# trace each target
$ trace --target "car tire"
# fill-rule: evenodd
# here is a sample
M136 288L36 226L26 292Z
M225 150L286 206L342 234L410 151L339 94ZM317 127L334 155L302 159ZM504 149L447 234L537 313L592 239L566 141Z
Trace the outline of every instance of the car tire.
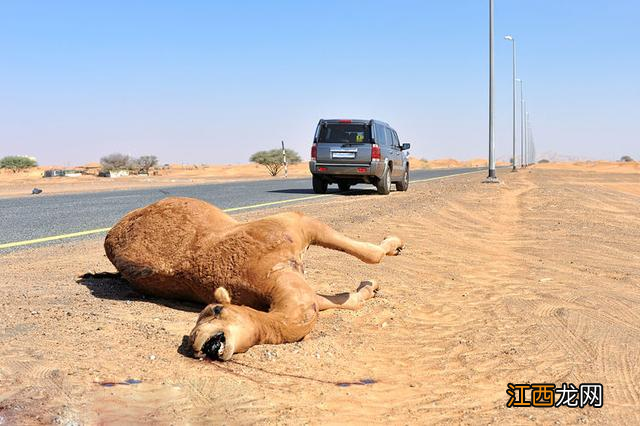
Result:
M338 183L339 190L343 192L348 191L350 190L351 186L351 184L342 182L340 183Z
M319 194L325 194L327 191L328 186L328 182L318 177L314 176L312 180L312 184L314 193Z
M398 191L407 191L409 186L409 168L408 164L403 174L403 179L395 184L397 192Z
M385 167L385 172L384 170L382 177L378 181L376 185L377 193L381 195L386 195L390 193L391 181L391 176L390 172L389 167Z

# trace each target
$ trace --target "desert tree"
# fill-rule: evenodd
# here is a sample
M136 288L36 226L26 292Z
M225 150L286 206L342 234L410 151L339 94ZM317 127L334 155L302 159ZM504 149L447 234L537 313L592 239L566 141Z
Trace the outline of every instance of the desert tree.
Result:
M282 149L277 148L272 150L255 152L250 158L250 161L262 165L266 167L271 176L276 176L283 167L283 160ZM296 164L301 162L302 160L298 153L290 149L285 149L288 164Z
M628 155L625 155L620 158L621 163L622 162L633 162L635 161L632 157Z
M133 160L138 170L143 172L148 173L149 169L158 165L158 160L156 156L152 155L145 155Z
M131 156L119 153L113 153L108 155L101 158L100 163L103 169L107 171L118 170L126 170L130 168L131 164Z
M4 156L0 161L0 168L4 168L12 170L15 173L22 170L37 166L37 162L33 158L22 156Z

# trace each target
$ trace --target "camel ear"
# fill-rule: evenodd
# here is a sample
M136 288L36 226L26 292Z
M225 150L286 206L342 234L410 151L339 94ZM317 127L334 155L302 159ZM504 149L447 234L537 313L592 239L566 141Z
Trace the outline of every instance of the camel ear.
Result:
M214 295L214 296L218 303L225 305L226 304L231 304L231 301L230 296L227 290L223 287L220 287L215 290Z

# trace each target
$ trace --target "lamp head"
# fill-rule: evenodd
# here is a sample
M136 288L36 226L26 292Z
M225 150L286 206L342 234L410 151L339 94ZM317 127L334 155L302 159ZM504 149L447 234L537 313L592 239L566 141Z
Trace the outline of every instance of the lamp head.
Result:
M513 41L513 37L511 35L507 35L503 38L506 40Z

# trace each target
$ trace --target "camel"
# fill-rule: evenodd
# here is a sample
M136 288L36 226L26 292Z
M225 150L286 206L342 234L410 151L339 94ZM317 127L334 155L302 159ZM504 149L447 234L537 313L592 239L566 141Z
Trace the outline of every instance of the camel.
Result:
M247 222L239 222L216 207L201 200L178 197L169 197L145 207L130 212L109 231L104 244L107 256L122 276L139 292L157 297L183 300L206 304L190 334L189 344L194 357L228 361L236 353L245 352L254 345L289 343L302 340L312 329L318 318L318 311L330 309L358 309L378 291L378 284L372 280L363 281L355 291L333 295L318 295L305 280L303 257L310 244L344 252L370 264L380 263L384 257L399 255L404 245L398 237L386 237L379 245L350 239L323 223L299 212L286 212Z

